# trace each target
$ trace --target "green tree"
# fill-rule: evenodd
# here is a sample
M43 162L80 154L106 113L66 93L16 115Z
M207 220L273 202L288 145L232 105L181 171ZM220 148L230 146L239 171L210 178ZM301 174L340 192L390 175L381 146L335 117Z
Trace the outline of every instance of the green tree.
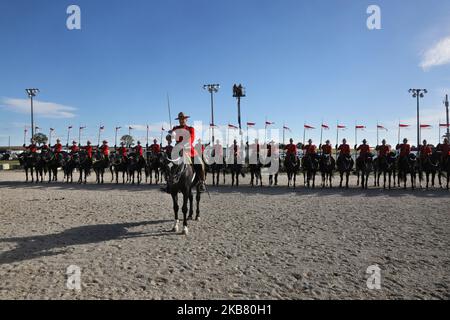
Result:
M125 143L126 146L129 147L134 143L134 138L131 136L129 135L125 135L121 137L120 141Z
M34 135L34 138L33 136L35 142L40 145L43 144L47 143L48 139L48 138L45 134L41 133L38 133Z

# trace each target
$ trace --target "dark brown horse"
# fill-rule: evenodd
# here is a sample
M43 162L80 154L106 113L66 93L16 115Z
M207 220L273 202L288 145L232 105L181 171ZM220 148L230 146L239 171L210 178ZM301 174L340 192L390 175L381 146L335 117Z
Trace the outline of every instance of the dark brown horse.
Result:
M183 227L182 234L187 235L188 233L188 225L187 221L193 219L193 189L196 188L196 215L195 220L199 221L200 215L200 206L201 194L199 190L199 180L196 174L193 166L190 162L190 160L183 160L181 157L174 160L168 158L164 153L162 156L162 168L167 180L167 187L166 191L172 196L173 208L175 216L175 223L172 232L179 232L179 222L178 213L179 209L178 200L178 194L181 193L183 197L182 211L183 215ZM187 215L189 209L189 216ZM188 207L188 201L190 206Z

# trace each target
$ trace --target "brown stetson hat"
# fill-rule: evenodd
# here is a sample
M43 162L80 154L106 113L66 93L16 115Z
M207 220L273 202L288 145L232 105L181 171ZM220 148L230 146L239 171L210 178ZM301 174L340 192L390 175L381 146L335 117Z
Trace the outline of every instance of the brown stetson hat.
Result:
M178 116L179 117L174 120L187 119L191 117L187 116L182 112L181 111L178 115Z

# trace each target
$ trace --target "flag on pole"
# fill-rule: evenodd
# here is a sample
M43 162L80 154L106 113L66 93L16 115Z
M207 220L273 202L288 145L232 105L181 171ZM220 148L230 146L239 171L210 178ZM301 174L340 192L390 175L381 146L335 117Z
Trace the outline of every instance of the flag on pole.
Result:
M86 127L87 126L83 126L78 129L82 130L86 128Z
M326 130L329 130L330 129L328 125L324 124L322 124L321 127Z
M251 122L247 122L247 126L251 127L256 125L256 123Z
M210 124L210 128L217 128L217 125L214 124Z
M105 128L105 126L100 126L100 130L103 131Z
M420 127L422 129L429 129L433 127L430 125L425 124L421 124Z
M450 124L440 124L440 128L441 127L445 128L450 127Z
M265 124L267 126L269 126L275 124L275 122L266 121Z
M121 127L117 127L114 129L118 130L122 128Z
M411 126L407 124L399 124L399 128L407 128Z
M228 128L233 129L238 129L238 127L231 124L228 124Z
M54 128L50 128L50 132L53 132L55 129Z
M344 125L337 125L337 129L346 129L346 126Z
M290 127L285 126L283 126L283 129L290 131L292 130L289 128Z
M73 126L69 126L68 128L69 130L73 128Z
M133 130L133 127L131 126L129 126L129 130Z
M388 129L381 125L377 125L377 129L381 129L382 130L388 131Z
M305 123L304 128L310 130L315 129L313 126L307 125Z
M355 129L364 129L367 128L363 125L357 125L356 124Z

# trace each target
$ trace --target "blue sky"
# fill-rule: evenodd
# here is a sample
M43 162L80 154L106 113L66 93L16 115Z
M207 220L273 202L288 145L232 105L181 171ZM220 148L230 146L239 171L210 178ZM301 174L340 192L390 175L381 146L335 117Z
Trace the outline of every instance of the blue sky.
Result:
M220 83L222 87L215 97L215 116L217 124L237 123L237 107L231 91L233 83L242 83L247 89L247 97L242 100L242 121L256 122L262 129L266 117L280 129L284 121L293 131L287 134L297 141L302 139L304 122L319 127L322 120L334 128L337 120L352 128L356 122L368 126L367 130L359 133L359 140L366 136L371 144L376 144L375 131L377 120L390 129L380 134L394 144L397 140L398 119L415 126L415 101L406 90L412 87L427 88L430 92L422 101L423 123L434 125L433 129L423 131L423 137L435 143L438 137L437 124L446 120L442 101L446 92L450 94L450 2L446 0L399 0L395 1L335 0L302 1L296 0L178 0L158 1L136 0L131 1L39 0L5 0L0 3L0 145L7 145L7 137L11 136L12 144L23 144L23 128L30 123L24 88L37 87L42 91L37 98L36 124L46 133L51 126L65 143L67 126L87 125L81 143L89 139L96 141L99 124L107 126L103 137L113 140L115 126L145 128L146 123L152 126L151 136L159 137L160 124L168 121L166 94L170 94L173 119L178 111L185 111L195 120L209 124L210 114L209 94L201 88L204 83ZM367 7L372 4L380 5L382 29L369 31L366 26ZM66 8L74 3L81 8L81 30L66 29ZM340 133L354 143L354 130L350 129ZM401 134L415 141L415 129L410 129ZM141 140L146 136L145 130L135 130L133 134ZM335 130L329 130L324 136L335 141ZM317 142L320 130L307 132Z

